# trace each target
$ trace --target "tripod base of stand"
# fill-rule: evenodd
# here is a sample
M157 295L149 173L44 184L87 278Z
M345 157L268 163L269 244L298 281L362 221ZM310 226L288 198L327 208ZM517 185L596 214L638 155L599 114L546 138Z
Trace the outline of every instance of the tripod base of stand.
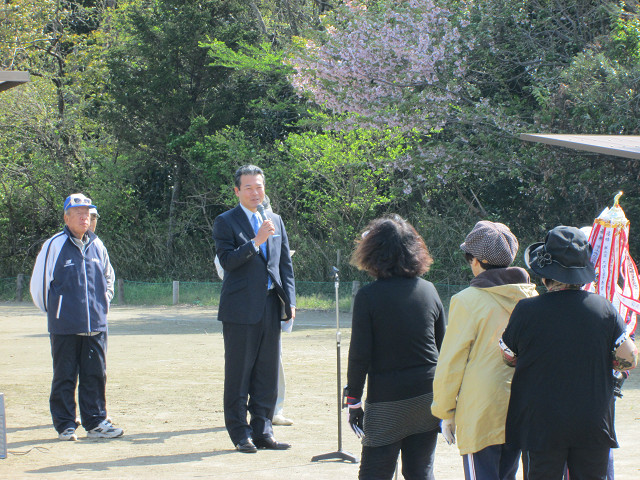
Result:
M353 463L358 463L357 458L350 453L342 450L337 450L339 451L314 456L311 460L312 462L326 460L332 460L334 459L343 461L347 461Z

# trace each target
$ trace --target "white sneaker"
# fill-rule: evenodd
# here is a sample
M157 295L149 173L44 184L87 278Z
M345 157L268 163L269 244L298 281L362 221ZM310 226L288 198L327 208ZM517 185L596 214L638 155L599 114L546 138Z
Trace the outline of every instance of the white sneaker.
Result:
M87 432L87 437L92 438L114 438L122 436L124 432L122 428L116 427L108 420L103 420L98 426L91 430Z
M66 441L76 441L77 439L76 431L74 428L70 427L61 432L58 436L59 440Z
M293 425L293 421L287 418L280 414L278 414L273 416L272 423L273 425L284 426L288 426Z

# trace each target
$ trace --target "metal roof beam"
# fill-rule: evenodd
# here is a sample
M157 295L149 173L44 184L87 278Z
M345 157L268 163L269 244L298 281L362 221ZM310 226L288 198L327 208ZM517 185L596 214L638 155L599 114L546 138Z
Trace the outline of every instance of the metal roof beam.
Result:
M632 135L584 135L562 134L521 134L520 139L525 141L534 142L586 151L615 156L640 160L640 136Z
M22 84L30 81L30 76L28 72L14 71L0 71L0 92Z

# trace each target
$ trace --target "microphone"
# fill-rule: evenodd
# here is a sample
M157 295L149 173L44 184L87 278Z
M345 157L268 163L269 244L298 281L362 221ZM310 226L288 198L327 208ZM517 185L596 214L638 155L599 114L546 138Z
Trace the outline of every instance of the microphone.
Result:
M265 212L264 206L261 204L260 203L257 207L257 210L261 217L263 221L266 221L267 219Z
M257 210L261 217L264 223L267 219L265 212L265 209L263 204L259 204L257 207ZM277 234L273 234L272 237L278 237L281 235Z

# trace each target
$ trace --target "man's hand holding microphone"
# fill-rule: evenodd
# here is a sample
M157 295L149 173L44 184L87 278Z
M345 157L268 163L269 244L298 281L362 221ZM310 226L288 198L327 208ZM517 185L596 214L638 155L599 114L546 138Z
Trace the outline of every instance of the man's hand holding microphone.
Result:
M259 204L257 207L258 214L259 214L263 222L258 232L254 241L258 246L267 241L269 236L277 237L281 236L275 234L275 226L272 221L266 216L265 209L263 204ZM258 237L261 233L263 228L265 228L264 233L265 235L264 240L258 241Z
M266 242L268 238L274 234L275 230L275 226L270 219L266 219L259 228L254 238L254 242L256 246L259 246Z

